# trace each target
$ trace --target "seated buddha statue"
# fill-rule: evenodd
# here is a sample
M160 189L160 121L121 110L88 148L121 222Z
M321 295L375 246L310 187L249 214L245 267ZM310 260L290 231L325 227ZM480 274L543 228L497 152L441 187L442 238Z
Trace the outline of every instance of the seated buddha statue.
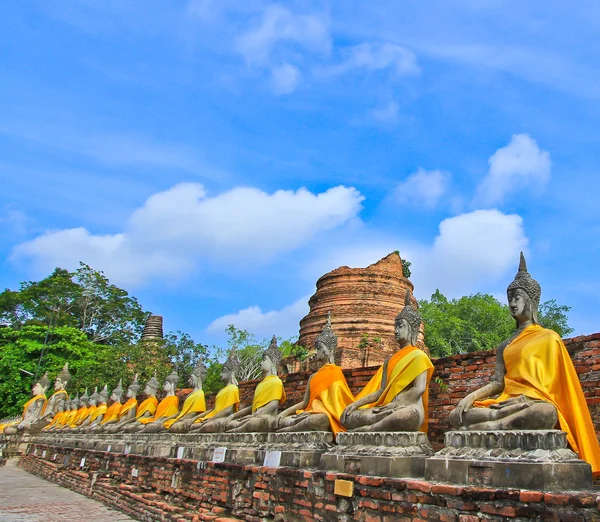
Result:
M345 409L340 420L349 431L427 431L428 409L428 387L433 370L433 366L428 356L415 346L421 322L421 318L411 303L411 291L407 290L404 307L395 319L395 337L400 350L385 361L362 391L356 396L356 400Z
M3 433L7 435L13 435L30 431L33 422L37 420L44 412L47 405L47 401L45 393L49 386L50 382L47 373L32 387L32 398L25 403L21 419L15 423L4 427ZM42 429L38 423L38 430Z
M116 433L120 431L125 424L135 421L138 406L137 393L139 392L140 386L138 380L138 375L136 374L132 383L128 388L127 395L128 400L123 405L116 419L111 419L107 420L102 429L103 432L112 433Z
M341 368L335 364L335 354L337 347L337 337L331 327L331 318L330 313L323 331L315 338L316 360L323 362L323 366L309 378L305 395L302 401L288 408L278 415L275 422L275 431L282 432L323 431L331 431L334 435L347 429L340 422L341 415L346 407L354 401L354 397L349 388Z
M108 409L107 403L109 394L108 389L106 384L103 389L98 393L97 406L95 410L91 413L87 420L87 424L81 426L80 431L85 433L89 433L93 429L97 429L102 421Z
M202 413L206 412L206 405L204 392L202 388L203 379L206 374L206 367L200 359L189 377L189 383L193 388L191 393L189 393L184 402L182 409L176 417L165 422L163 428L175 433L185 433L189 431L191 425L198 417Z
M67 399L65 403L66 405L65 415L63 416L55 426L52 431L62 431L70 428L70 426L81 412L81 406L85 400L86 405L85 409L87 410L87 400L90 398L86 394L80 398L78 394L72 399Z
M179 411L179 400L175 393L176 387L179 380L178 374L175 371L166 377L163 389L167 394L158 404L155 414L151 417L140 418L137 422L133 424L133 428L126 429L127 432L156 433L164 429L163 424L167 421L177 416Z
M68 408L70 408L70 404L67 404L68 400L67 402L63 397L57 404L57 412L50 423L41 430L45 432L48 431L52 431L56 426L61 425L62 421L68 413Z
M86 427L90 425L92 418L95 418L95 413L98 411L101 398L96 386L93 393L89 396L88 405L87 411L83 411L81 414L71 426L70 426L73 431L79 432L83 431Z
M123 393L122 380L120 380L117 386L113 390L110 397L112 404L107 409L100 422L90 428L90 431L100 431L104 429L109 422L116 422L123 406L121 402Z
M541 295L541 287L528 272L522 252L517 275L507 288L509 310L516 322L516 332L497 347L495 374L491 382L464 397L450 415L449 421L456 429L471 430L552 430L557 425L566 433L569 444L579 457L590 464L595 475L600 474L600 451L594 427L578 377L566 347L557 333L538 325L538 308Z
M59 401L68 399L68 394L66 390L66 387L71 379L71 375L68 366L66 362L63 368L56 378L54 385L54 392L48 400L43 413L36 419L32 422L31 429L35 431L39 431L49 424L58 410L57 405Z
M232 347L227 360L223 365L221 373L221 378L228 384L216 394L214 407L203 413L199 414L190 427L190 431L198 431L204 433L218 433L224 430L226 420L234 413L238 410L240 400L239 393L238 382L236 378L236 373L239 367L239 361L236 348Z
M138 422L144 419L153 418L158 406L158 402L156 395L160 384L156 377L156 371L153 376L146 384L144 392L147 396L147 397L138 407L134 416L127 420L121 420L119 423L119 427L118 432L134 432L139 430L145 424ZM110 433L114 432L112 429Z
M281 353L277 345L277 340L274 335L269 346L262 355L262 363L261 368L263 375L263 379L257 386L254 393L252 404L231 415L225 426L226 432L266 432L273 431L274 421L278 413L279 404L285 402L286 398L282 380L277 376L277 370L281 361Z

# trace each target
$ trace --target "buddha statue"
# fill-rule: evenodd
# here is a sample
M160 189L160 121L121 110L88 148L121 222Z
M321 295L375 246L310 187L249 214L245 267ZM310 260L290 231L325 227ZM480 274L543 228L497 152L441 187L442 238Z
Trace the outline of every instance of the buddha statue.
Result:
M86 412L82 414L74 425L72 423L71 427L74 431L81 432L91 423L93 418L95 419L95 413L98 411L101 398L96 386L93 393L89 397L89 405Z
M80 399L78 395L70 400L66 399L66 409L64 417L59 422L52 431L61 431L69 429L82 410L82 405L86 404L83 409L87 411L87 402L88 398L86 389L85 397L84 395Z
M567 350L558 333L538 325L538 308L541 295L541 287L528 272L524 257L521 251L519 271L506 290L510 312L516 322L516 332L497 347L495 375L491 382L464 397L450 415L450 423L457 429L478 431L513 430L552 430L558 424L566 434L570 446L582 459L590 464L595 475L600 474L600 451L593 424L577 374Z
M192 392L186 397L182 408L177 417L166 421L163 426L170 431L176 433L185 433L189 431L191 425L198 417L198 416L206 411L205 395L202 389L203 380L206 373L206 368L201 359L196 365L189 378L189 383L193 388Z
M57 402L57 412L50 423L41 430L45 432L48 431L53 431L56 426L60 426L66 415L68 414L70 406L67 402L64 397Z
M279 432L330 431L335 435L341 431L346 431L345 427L341 424L340 419L345 408L355 400L349 388L341 368L335 364L335 354L337 347L337 337L331 327L331 317L329 313L324 330L315 338L316 360L323 362L320 369L309 378L305 395L302 401L288 408L278 415L275 421L275 430Z
M158 405L154 416L138 420L138 431L144 433L154 433L165 430L164 423L169 420L176 418L179 412L179 400L175 393L179 377L177 373L174 371L166 377L163 389L166 393L166 397L162 399Z
M156 377L156 371L153 376L146 384L144 392L148 397L140 404L136 411L135 416L131 416L131 410L128 415L128 419L121 419L118 424L118 432L131 432L138 431L139 427L144 425L138 422L143 419L148 419L153 417L157 410L158 402L156 395L158 388L160 384ZM116 432L111 429L111 433Z
M232 347L227 360L223 365L221 373L221 378L228 384L218 392L215 398L215 403L213 408L199 415L190 426L190 431L197 431L205 433L217 433L223 431L225 424L225 420L238 410L240 400L239 393L238 382L236 378L236 373L239 367L239 361L236 348Z
M140 386L138 380L138 375L136 374L132 383L128 388L127 395L128 400L123 405L116 419L111 419L107 420L102 429L103 432L112 433L116 433L120 431L125 424L135 421L138 406L137 393L139 392Z
M66 390L66 387L71 379L71 375L68 366L66 362L63 368L56 378L54 385L54 392L49 399L44 410L43 414L32 422L31 429L35 431L39 431L44 427L49 424L58 410L57 405L59 401L68 399L68 394Z
M24 406L21 420L13 424L4 427L3 433L7 435L13 435L31 431L32 425L40 416L42 416L47 405L47 401L45 393L49 386L50 382L47 373L32 387L32 398L27 401ZM37 431L41 430L43 426L37 424Z
M87 420L87 424L81 426L80 431L85 433L89 433L90 431L99 427L108 409L107 403L109 394L108 389L106 384L103 389L98 393L97 406L95 410L90 414Z
M226 432L266 432L273 431L274 422L278 412L279 404L285 403L286 397L282 381L277 374L277 370L281 361L281 353L277 345L277 340L274 335L270 344L263 354L261 367L264 378L257 386L254 393L252 404L231 415L225 427Z
M411 303L411 291L407 290L404 307L395 319L395 337L400 349L393 356L386 360L362 391L356 396L356 400L345 409L341 417L341 422L349 431L419 431L427 432L428 418L428 387L433 370L433 366L428 356L415 346L421 322L421 318Z
M101 421L94 426L90 428L90 431L100 431L104 429L109 422L117 422L123 405L122 405L121 401L123 393L122 380L120 380L117 386L113 390L110 397L112 404L107 409Z

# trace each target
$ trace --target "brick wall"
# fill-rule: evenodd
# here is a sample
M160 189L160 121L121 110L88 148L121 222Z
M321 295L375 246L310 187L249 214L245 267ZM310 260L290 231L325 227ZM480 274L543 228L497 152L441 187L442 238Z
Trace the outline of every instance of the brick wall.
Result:
M31 452L19 462L23 469L100 501L145 521L201 521L229 522L239 520L254 522L268 520L292 522L309 521L332 522L364 522L421 521L469 522L530 519L564 521L599 520L600 496L595 492L557 493L436 484L420 480L382 478L287 468L271 468L209 463L175 459L115 454L44 446L39 445L35 457ZM354 489L351 497L336 496L333 492L336 478L352 482ZM46 450L45 459L40 456Z
M450 412L462 397L486 384L493 376L495 361L495 350L456 355L433 360L435 368L432 381L430 385L429 438L436 449L440 448L443 442L443 434L450 429L447 419ZM597 434L600 435L600 333L565 340L565 344L569 350L584 391ZM310 372L300 372L282 376L287 396L286 407L302 400ZM355 394L365 385L376 371L378 366L347 369L343 372L351 389ZM239 383L242 406L251 404L255 387L259 381L255 380ZM209 407L214 403L214 395L207 395ZM442 379L443 385L438 384L437 379Z

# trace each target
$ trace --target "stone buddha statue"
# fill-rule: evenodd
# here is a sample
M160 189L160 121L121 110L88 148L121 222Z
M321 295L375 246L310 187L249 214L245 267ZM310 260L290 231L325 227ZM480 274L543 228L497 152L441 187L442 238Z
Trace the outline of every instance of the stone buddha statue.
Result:
M49 424L58 410L57 405L59 401L68 399L68 394L66 390L66 387L71 379L71 375L68 366L66 362L63 368L56 378L54 385L54 392L48 400L43 413L36 419L32 422L31 429L35 431L39 431L44 427Z
M75 431L80 432L85 431L84 429L91 424L92 420L96 418L95 414L98 411L100 402L102 398L98 392L97 386L95 387L93 393L89 397L89 405L86 412L81 415L75 424L76 425L71 427ZM106 404L103 405L106 407Z
M52 431L58 426L62 425L62 422L69 411L70 405L70 401L68 401L64 399L59 400L57 404L57 412L50 423L41 430L45 432L48 431ZM79 400L77 395L77 401Z
M279 405L285 402L286 398L282 380L277 376L277 370L281 362L281 353L277 345L277 340L274 335L269 346L263 354L261 367L263 375L263 379L256 387L251 405L242 409L230 416L225 427L226 432L273 432L274 422L278 412Z
M551 430L558 424L567 435L567 440L574 451L591 465L594 474L600 474L600 451L594 428L578 377L570 357L560 337L556 332L544 328L538 324L538 307L541 295L541 287L528 272L524 257L522 252L518 273L507 289L509 309L516 322L516 332L497 347L495 375L490 383L464 397L450 415L449 421L456 429L489 431L502 430Z
M198 417L198 416L206 411L206 407L205 396L202 387L203 380L206 374L206 368L202 360L199 360L191 374L190 373L189 383L193 388L192 392L186 397L182 408L177 417L166 421L163 426L170 431L176 433L185 433L189 431L191 425Z
M164 423L169 420L176 418L179 412L179 400L175 393L179 378L177 373L174 371L166 377L163 389L166 393L166 397L162 399L158 405L154 416L138 420L138 431L145 433L155 433L160 431L164 431Z
M309 378L305 395L302 401L288 408L278 415L275 421L275 430L279 432L326 431L332 431L335 436L338 432L347 430L339 421L345 408L354 401L354 397L349 388L341 368L335 364L335 354L337 347L337 337L331 327L331 317L329 313L324 330L315 338L316 359L323 363L320 369Z
M395 336L400 350L386 360L363 390L356 396L356 400L345 409L340 420L349 431L427 431L428 410L428 387L433 370L433 366L428 356L415 346L421 322L421 318L411 303L411 291L407 290L404 307L397 316L395 322Z
M156 412L158 404L156 396L157 391L160 384L156 377L156 371L154 375L146 384L144 392L148 397L137 407L134 417L131 412L127 415L128 419L121 419L115 429L119 428L117 432L131 432L138 431L140 425L144 425L138 422L143 419L152 418ZM116 432L111 429L111 433Z
M78 427L88 415L90 410L90 398L87 387L84 392L76 403L71 402L71 412L66 417L62 428L58 429L64 430L73 429Z
M221 378L228 384L218 392L215 398L215 403L213 408L199 415L197 419L190 425L190 431L197 431L205 433L217 433L223 431L225 424L225 420L238 410L240 400L239 393L238 382L236 378L236 373L239 367L239 361L236 348L232 347L227 360L223 365L221 373Z
M81 412L84 401L86 405L83 409L87 410L87 401L89 398L86 391L85 395L80 398L78 394L73 398L65 401L65 414L57 424L52 431L61 431L69 429L78 416Z
M121 402L123 393L122 380L120 380L117 386L113 390L110 397L112 404L107 409L101 421L90 429L90 431L100 431L104 429L110 421L114 423L118 421L119 415L123 406Z
M140 386L138 380L138 375L136 374L132 383L128 388L127 395L128 400L123 405L116 419L106 419L105 417L106 422L101 430L108 433L116 433L120 431L125 424L135 421L138 406L137 393L139 392Z
M31 431L32 425L40 416L42 416L47 405L47 401L45 393L49 387L50 383L47 373L32 387L32 398L27 401L24 406L21 420L13 425L5 426L3 432L8 435L13 435ZM43 426L38 424L35 431L41 430Z
M106 384L103 389L98 393L97 406L95 410L90 414L87 420L88 424L80 428L80 432L89 433L91 430L99 428L102 421L108 409L107 403L109 394L108 389Z

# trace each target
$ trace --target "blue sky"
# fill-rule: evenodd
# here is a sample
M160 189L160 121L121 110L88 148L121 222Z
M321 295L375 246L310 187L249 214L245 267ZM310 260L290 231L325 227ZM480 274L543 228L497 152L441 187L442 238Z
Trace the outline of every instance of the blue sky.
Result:
M519 250L525 249L531 274L542 283L543 297L571 306L570 322L578 335L600 331L600 276L596 267L600 252L599 176L600 6L594 1L580 1L576 9L561 2L473 0L442 1L238 2L227 0L82 2L7 2L0 6L0 178L0 287L16 288L20 281L44 277L56 266L73 269L83 260L138 297L145 308L165 316L165 329L188 331L198 342L222 343L227 323L251 330L259 337L295 335L318 276L341 265L367 266L395 249L412 264L416 298L428 298L437 287L450 298L482 291L502 297L517 268Z

